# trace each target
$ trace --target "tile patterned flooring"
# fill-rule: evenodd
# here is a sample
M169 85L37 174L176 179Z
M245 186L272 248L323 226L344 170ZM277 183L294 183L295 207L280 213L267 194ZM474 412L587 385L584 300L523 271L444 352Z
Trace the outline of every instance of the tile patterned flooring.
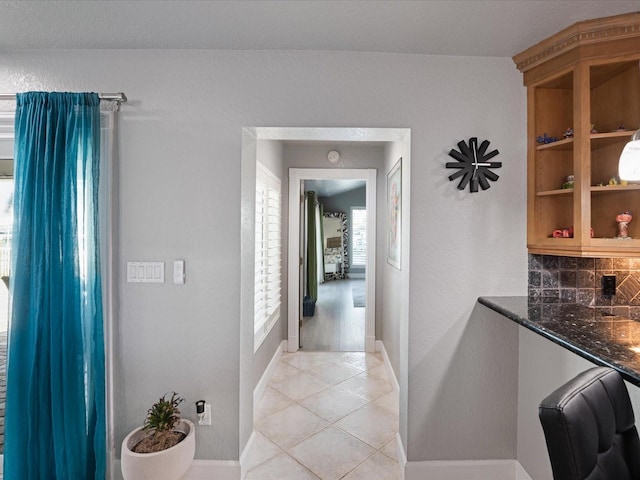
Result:
M398 400L390 382L381 355L361 352L297 352L284 353L256 410L254 421L255 436L252 451L245 466L246 480L339 480L397 480L401 478L396 456L396 435L398 431Z

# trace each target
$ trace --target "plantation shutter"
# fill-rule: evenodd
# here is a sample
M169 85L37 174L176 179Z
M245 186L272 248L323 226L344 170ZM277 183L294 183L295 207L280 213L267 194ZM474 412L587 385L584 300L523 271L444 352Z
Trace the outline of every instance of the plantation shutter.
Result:
M258 163L256 172L255 251L255 292L254 315L255 350L259 346L279 317L280 311L281 289L281 199L280 180L262 165Z

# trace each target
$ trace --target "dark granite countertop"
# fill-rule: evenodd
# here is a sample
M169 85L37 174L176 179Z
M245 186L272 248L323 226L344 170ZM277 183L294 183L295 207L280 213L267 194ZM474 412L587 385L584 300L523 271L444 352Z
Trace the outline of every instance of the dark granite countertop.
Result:
M624 379L640 387L640 322L619 316L604 315L594 309L577 304L552 304L530 303L528 297L479 297L478 302L571 351L596 364L613 368L620 372ZM637 352L632 350L636 346Z

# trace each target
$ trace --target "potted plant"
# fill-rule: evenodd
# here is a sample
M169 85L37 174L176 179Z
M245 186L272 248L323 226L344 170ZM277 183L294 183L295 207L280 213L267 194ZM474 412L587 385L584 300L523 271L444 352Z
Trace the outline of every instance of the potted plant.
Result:
M122 475L125 480L178 480L187 472L193 460L195 452L195 432L194 425L190 420L181 418L178 406L185 400L174 391L168 400L166 394L149 408L144 424L127 435L122 443L121 458Z

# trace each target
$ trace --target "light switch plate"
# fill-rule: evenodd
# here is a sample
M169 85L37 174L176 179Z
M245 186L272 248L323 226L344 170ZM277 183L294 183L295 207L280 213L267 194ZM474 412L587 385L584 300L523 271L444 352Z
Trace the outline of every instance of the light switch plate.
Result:
M132 283L164 283L164 262L127 262L127 282Z
M184 260L174 260L173 281L174 284L185 284L185 264Z

